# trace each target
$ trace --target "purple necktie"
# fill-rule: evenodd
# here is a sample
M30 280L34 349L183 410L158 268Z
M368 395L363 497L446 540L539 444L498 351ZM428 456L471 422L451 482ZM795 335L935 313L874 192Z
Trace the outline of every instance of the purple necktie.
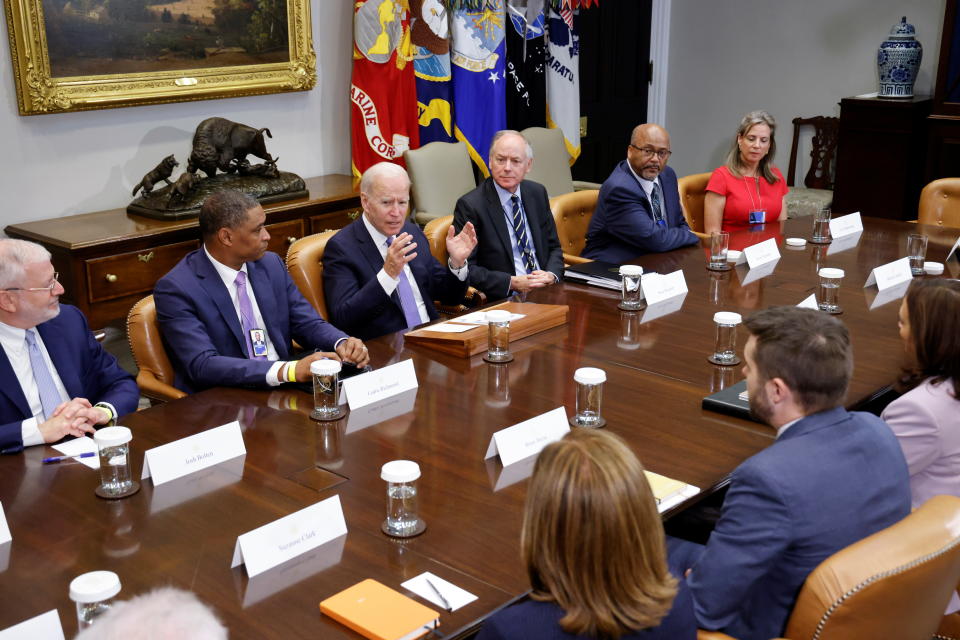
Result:
M411 286L406 276L405 271L401 271L397 288L398 295L408 328L412 328L422 324L421 320ZM391 245L396 236L387 238L387 247Z
M238 271L235 281L237 289L240 310L242 330L245 340L249 357L253 359L262 360L267 360L266 356L255 356L251 339L250 330L256 328L256 324L252 304L249 297L246 284L246 273L242 271Z
M38 344L33 330L26 330L25 335L29 357L35 381L37 385L44 416L44 419L48 419L56 408L61 402L61 397L49 369L46 364Z

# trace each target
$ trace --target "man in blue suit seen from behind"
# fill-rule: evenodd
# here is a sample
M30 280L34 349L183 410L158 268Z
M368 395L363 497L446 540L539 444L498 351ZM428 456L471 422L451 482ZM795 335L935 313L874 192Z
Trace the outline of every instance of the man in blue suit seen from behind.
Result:
M369 168L363 175L360 186L363 215L333 236L326 246L323 258L325 296L332 321L365 339L412 328L439 317L433 303L436 299L452 305L462 301L467 288L468 265L467 260L477 243L477 235L470 222L456 235L452 225L448 230L446 245L449 257L446 265L441 265L431 254L428 241L421 230L408 219L410 179L403 167L383 161Z
M676 174L666 163L671 153L669 133L659 125L648 123L634 128L627 150L627 158L619 163L601 187L596 207L588 229L582 257L618 264L624 263L644 254L666 252L680 247L696 244L699 240L686 223L680 203Z
M26 446L55 442L65 437L92 434L96 428L136 410L140 392L132 376L121 369L114 358L95 339L80 311L72 306L59 304L59 298L64 292L46 249L40 245L20 240L4 239L0 241L0 423L0 453L18 453Z
M367 349L359 339L351 337L325 321L297 289L278 254L266 251L270 236L265 227L265 211L254 198L229 188L208 196L201 209L199 224L203 245L189 254L156 284L154 294L159 327L175 372L175 386L189 393L216 386L271 387L287 382L307 382L310 378L310 364L321 357L340 360L364 367L369 361ZM292 340L311 352L299 357L292 352Z
M793 307L777 307L756 313L744 322L750 334L744 352L749 403L754 416L777 430L775 443L743 462L732 474L721 513L705 547L669 538L671 566L682 571L692 565L686 576L693 598L699 627L723 631L743 640L765 640L782 635L798 593L809 573L830 555L902 519L910 512L911 500L906 462L892 430L875 415L844 410L843 403L854 363L847 328L836 318L818 311Z

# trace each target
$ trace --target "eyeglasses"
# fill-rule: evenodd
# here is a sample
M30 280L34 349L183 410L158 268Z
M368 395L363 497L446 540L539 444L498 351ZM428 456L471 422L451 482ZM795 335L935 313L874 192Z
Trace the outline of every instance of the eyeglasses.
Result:
M629 146L637 150L647 157L655 156L662 160L667 159L672 153L672 151L667 149L662 149L658 150L648 147L639 147L630 143Z
M59 283L59 272L54 272L52 282L49 286L43 287L35 287L21 288L19 287L5 288L4 291L12 292L16 291L31 292L45 292L51 295Z

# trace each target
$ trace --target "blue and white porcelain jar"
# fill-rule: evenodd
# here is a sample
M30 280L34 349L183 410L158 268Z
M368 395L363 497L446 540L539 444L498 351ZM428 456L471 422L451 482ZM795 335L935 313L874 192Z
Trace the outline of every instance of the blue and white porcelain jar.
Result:
M899 23L895 24L890 32L889 38L882 43L878 51L879 92L877 97L890 98L913 98L913 86L916 79L922 57L922 46L915 38L915 27L907 23L905 15Z

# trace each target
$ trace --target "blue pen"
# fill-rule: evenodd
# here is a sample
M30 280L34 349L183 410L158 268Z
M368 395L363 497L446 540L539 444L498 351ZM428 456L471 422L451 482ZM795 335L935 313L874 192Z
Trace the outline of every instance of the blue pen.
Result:
M58 463L64 460L73 459L93 457L98 454L95 452L86 452L71 456L63 456L43 458L42 463L47 464Z

